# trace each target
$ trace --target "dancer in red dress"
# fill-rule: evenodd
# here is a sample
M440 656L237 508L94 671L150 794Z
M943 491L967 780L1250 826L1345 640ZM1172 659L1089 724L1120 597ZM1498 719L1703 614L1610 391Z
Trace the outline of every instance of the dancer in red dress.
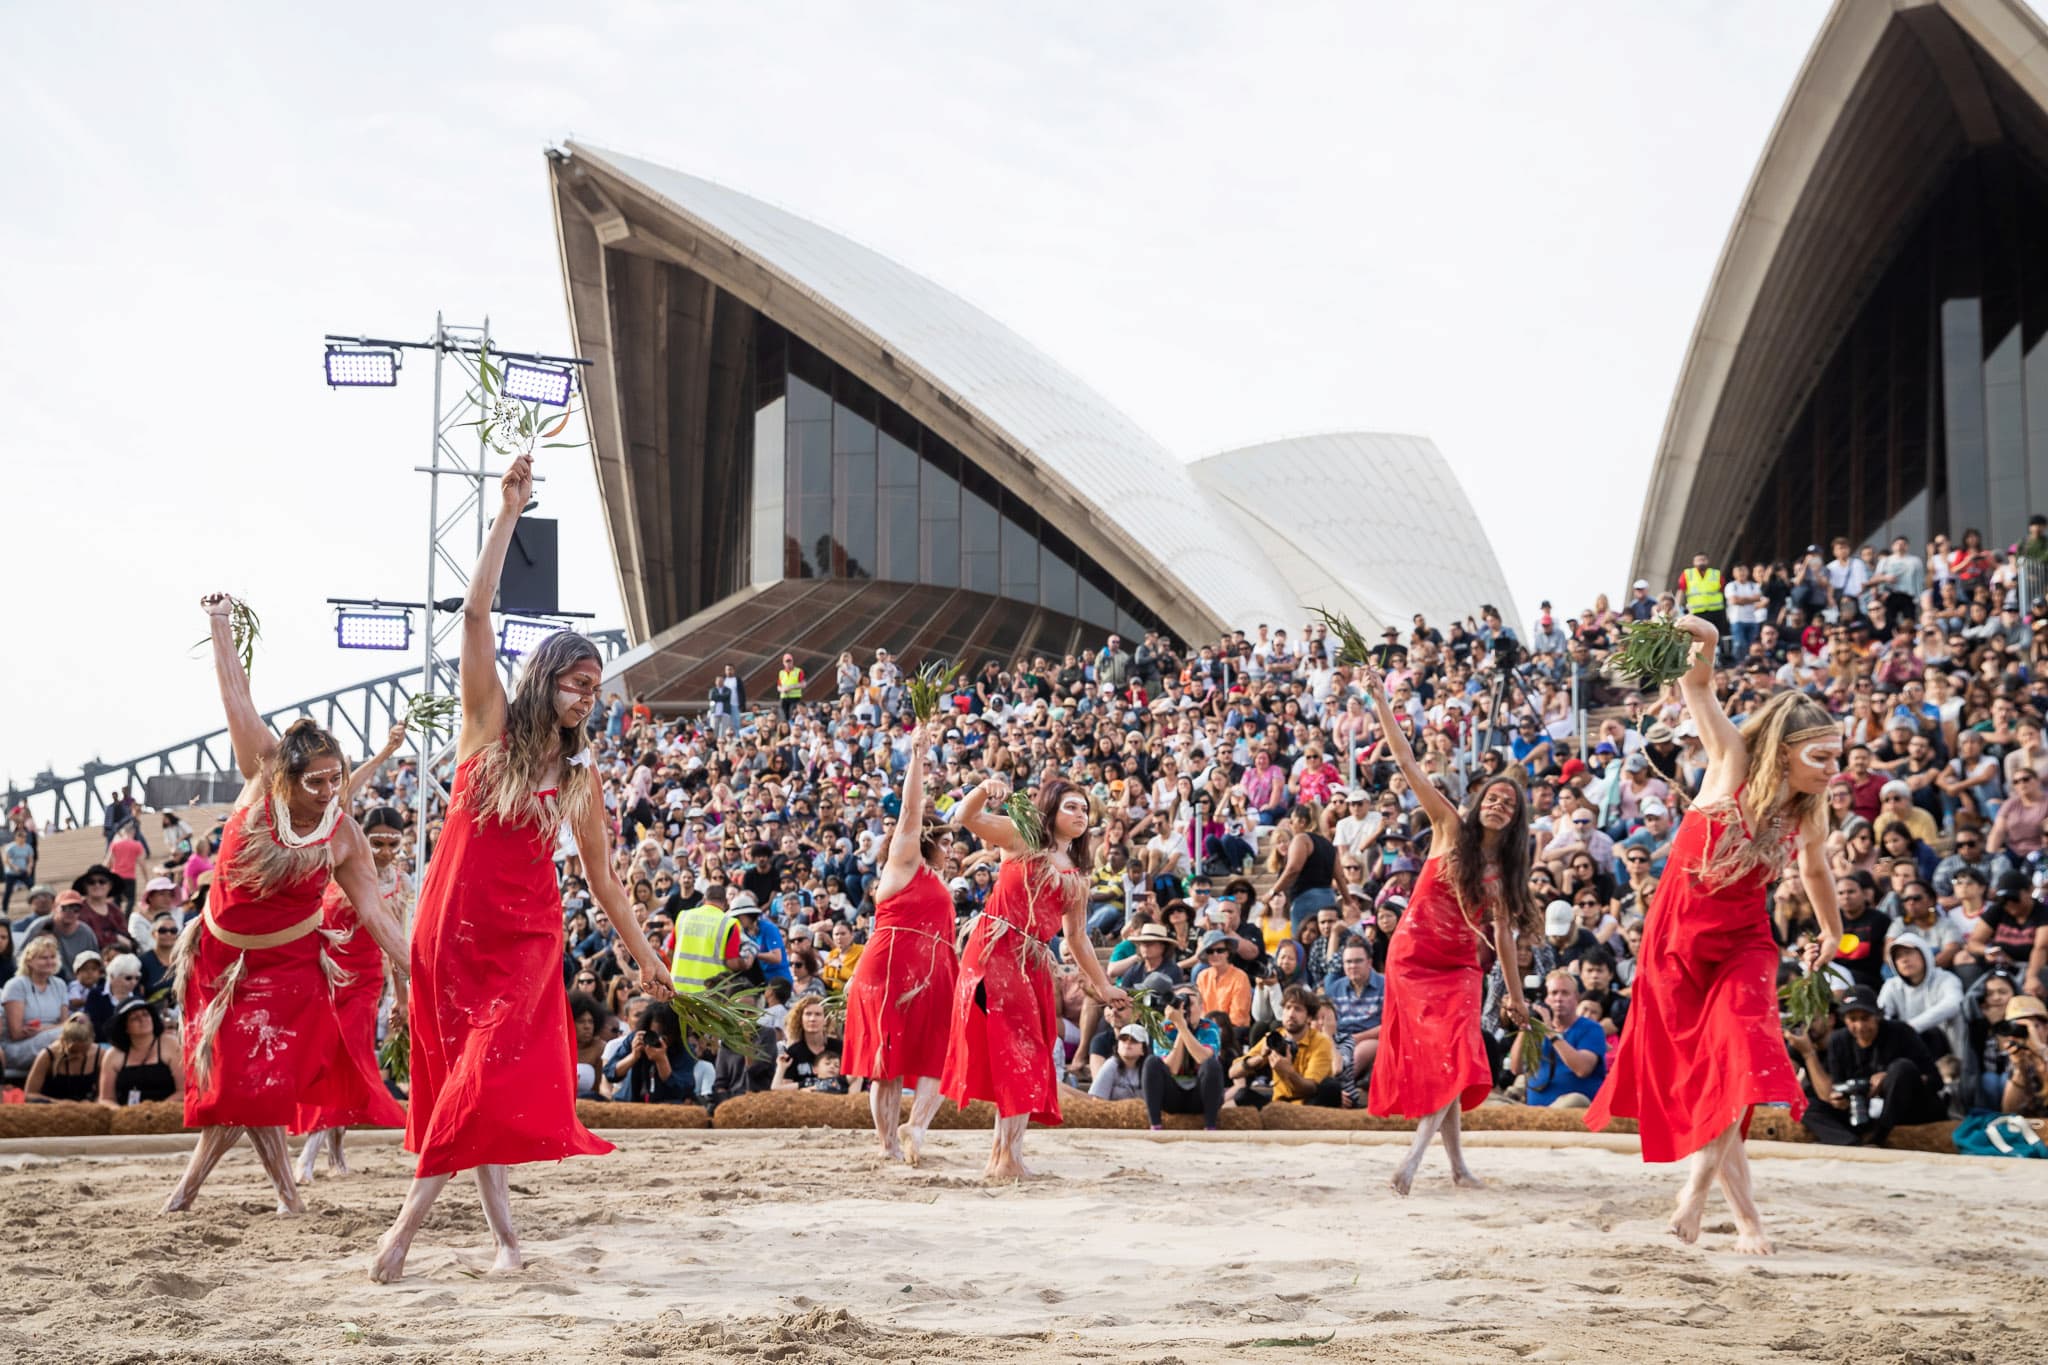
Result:
M1784 1045L1776 987L1779 954L1770 930L1770 892L1793 858L1823 934L1804 954L1808 971L1825 970L1841 938L1840 916L1825 855L1827 786L1844 750L1839 725L1819 703L1797 691L1780 692L1736 729L1714 694L1712 665L1719 634L1709 622L1687 615L1678 623L1696 638L1693 666L1678 685L1709 759L1700 792L1682 822L1647 917L1626 1026L1607 1080L1587 1111L1587 1126L1602 1129L1614 1115L1636 1118L1645 1161L1694 1160L1671 1222L1671 1232L1689 1244L1697 1239L1706 1199L1718 1179L1735 1217L1738 1252L1767 1255L1773 1251L1754 1198L1744 1143L1752 1110L1758 1103L1787 1103L1796 1119L1805 1103Z
M177 986L184 1019L185 1123L203 1131L186 1170L165 1204L166 1212L188 1209L210 1171L246 1129L278 1193L280 1213L302 1209L285 1146L285 1130L300 1103L347 1108L369 1105L383 1088L375 1066L347 1046L336 996L343 975L331 955L321 906L331 882L338 885L404 985L402 930L378 896L371 851L361 830L342 815L348 775L338 741L309 718L300 718L278 737L255 708L229 623L232 599L217 594L204 599L229 732L246 784L221 840L214 889L204 910L187 925L176 948Z
M360 927L354 909L338 886L330 885L322 903L323 931L333 945L331 955L345 976L335 993L346 1045L358 1055L359 1066L373 1073L380 1071L377 1055L377 1020L386 985L382 958L373 940ZM313 1181L317 1156L325 1151L330 1173L348 1173L342 1146L349 1125L404 1128L406 1113L391 1097L381 1082L363 1104L344 1108L300 1104L289 1132L305 1136L297 1175L301 1184ZM411 885L395 861L404 841L405 817L391 806L378 806L365 813L360 822L370 848L382 904L398 924L405 925Z
M877 904L874 930L845 991L844 1074L868 1079L870 1104L881 1154L917 1166L928 1129L939 1104L958 966L954 947L955 917L952 899L940 874L951 832L924 828L926 751L941 738L938 722L920 727L913 739L897 821L875 892ZM916 1090L909 1120L898 1142L902 1088L907 1080Z
M1483 936L1490 934L1499 961L1514 964L1516 936L1539 933L1536 910L1528 892L1529 838L1526 794L1514 779L1501 775L1475 787L1462 814L1437 788L1417 762L1376 669L1360 664L1357 670L1373 702L1385 742L1431 823L1429 852L1388 949L1380 1043L1369 1082L1369 1112L1414 1118L1419 1122L1410 1152L1389 1180L1396 1194L1407 1195L1433 1137L1440 1136L1457 1186L1484 1187L1462 1158L1460 1114L1481 1104L1492 1090L1492 1073L1481 1031ZM1527 1020L1521 981L1508 971L1503 1013L1518 1025Z
M458 765L445 824L421 887L411 950L414 983L406 1149L419 1155L414 1182L371 1264L373 1280L399 1279L411 1241L451 1174L473 1168L496 1249L495 1269L516 1269L522 1262L509 1206L508 1165L612 1150L578 1123L575 1111L575 1036L561 975L564 923L552 856L561 826L573 834L592 893L637 964L639 991L660 1002L673 996L665 967L645 938L611 869L600 795L583 730L598 697L601 669L596 646L568 630L548 636L531 654L509 703L498 677L490 612L513 529L532 492L531 460L521 455L502 479L501 508L471 579L464 607Z
M960 826L1003 852L996 886L973 925L961 961L953 1001L950 1045L941 1089L961 1107L978 1098L994 1101L998 1116L984 1178L995 1181L1029 1177L1022 1159L1023 1138L1032 1118L1052 1126L1060 1122L1055 1063L1060 1017L1054 993L1051 939L1057 935L1085 949L1074 954L1085 990L1106 1006L1127 1003L1127 993L1110 983L1094 952L1085 950L1091 804L1086 792L1063 778L1046 778L1034 800L1047 846L1033 850L1006 815L988 813L1008 800L1009 786L1001 776L991 776L966 796L957 819Z

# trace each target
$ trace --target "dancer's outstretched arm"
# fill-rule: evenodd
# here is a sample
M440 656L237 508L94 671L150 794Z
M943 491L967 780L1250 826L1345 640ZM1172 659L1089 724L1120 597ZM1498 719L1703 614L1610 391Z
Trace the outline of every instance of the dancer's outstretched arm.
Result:
M254 779L280 744L277 736L263 720L253 702L248 674L234 645L230 616L234 603L229 595L217 592L202 599L201 605L207 613L215 667L230 738L240 770L245 779ZM250 794L245 790L242 800L246 801Z
M674 993L668 973L631 911L624 891L605 856L602 802L590 801L585 803L571 832L588 875L590 891L625 944L639 970L638 983L641 990L657 1000L668 1000Z
M501 480L501 509L487 536L469 582L463 608L463 628L460 655L460 690L463 715L457 758L463 762L495 741L503 731L507 702L496 664L496 638L491 628L491 613L509 544L519 517L531 496L533 480L530 456L523 455L514 460Z
M406 736L406 726L402 721L391 727L384 745L378 752L370 757L351 774L345 798L351 797L363 787L383 763L389 760L404 743Z
M984 842L1003 851L1006 855L1021 855L1029 852L1014 824L1006 815L989 813L988 808L992 805L999 807L1011 796L1009 782L999 774L993 774L968 792L961 805L955 822Z
M1368 663L1356 666L1374 706L1386 747L1417 796L1421 807L1431 821L1435 833L1448 839L1460 819L1457 809L1430 780L1428 774L1421 768L1386 696L1383 677L1376 667ZM1433 843L1433 847L1446 847L1441 843Z
M1747 776L1748 756L1740 732L1726 714L1713 688L1714 659L1719 639L1717 627L1699 617L1688 615L1678 618L1675 624L1695 639L1690 669L1678 680L1680 694L1695 725L1708 761L1698 800L1709 801L1732 795Z
M938 739L934 731L939 722L932 720L914 730L911 752L904 775L899 812L881 875L874 890L877 902L900 893L911 882L920 859L920 837L926 800L924 766L925 752Z

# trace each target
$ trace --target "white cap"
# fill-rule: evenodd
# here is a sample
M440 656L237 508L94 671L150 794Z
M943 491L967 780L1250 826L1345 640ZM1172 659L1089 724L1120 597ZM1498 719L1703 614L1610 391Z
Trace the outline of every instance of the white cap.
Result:
M1641 804L1641 813L1646 816L1668 817L1669 813L1668 808L1660 801L1652 799Z
M1549 903L1545 912L1545 933L1550 936L1562 936L1571 930L1574 920L1574 909L1571 903L1563 900L1556 900Z
M1637 579L1632 586L1636 589L1642 589L1647 590L1649 586L1648 581L1641 579Z

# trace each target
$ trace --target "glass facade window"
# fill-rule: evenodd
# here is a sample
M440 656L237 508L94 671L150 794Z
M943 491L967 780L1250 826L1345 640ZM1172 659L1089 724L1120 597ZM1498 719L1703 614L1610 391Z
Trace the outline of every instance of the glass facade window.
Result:
M1743 560L1794 560L1807 543L1825 544L1836 534L1881 545L1902 534L1918 549L1934 531L1980 530L1992 547L2022 540L2029 513L2048 509L2048 173L2007 144L1977 150L1957 164L1867 297L1784 437L1773 470L1759 488L1734 552Z
M774 413L786 424L780 444L756 437L756 448L781 454L785 576L868 579L970 590L1045 609L1136 638L1159 625L1157 617L1061 534L1043 523L1031 505L822 353L759 317L755 358L762 404L755 417L757 427ZM1002 655L1025 641L1021 618L1000 626L984 647Z

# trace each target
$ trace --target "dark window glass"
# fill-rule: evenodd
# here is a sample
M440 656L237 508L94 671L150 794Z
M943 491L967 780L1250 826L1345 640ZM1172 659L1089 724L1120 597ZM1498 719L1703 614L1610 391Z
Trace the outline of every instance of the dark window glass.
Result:
M1082 566L1079 588L1079 598L1077 614L1085 623L1111 629L1115 623L1113 592L1107 577L1098 567L1090 563Z
M919 459L914 445L905 443L885 431L880 438L877 483L884 488L906 487L914 490L918 482Z
M820 353L797 338L789 337L787 348L792 421L830 420L832 414L831 395L834 365Z
M920 490L921 556L922 571L919 576L922 582L943 587L960 586L960 497L957 473L960 463L956 452L934 439L926 444Z
M835 453L851 453L872 454L876 449L876 430L874 424L853 409L843 405L835 405L833 417L833 448Z
M1050 543L1041 543L1039 550L1039 605L1069 616L1075 615L1078 577L1073 565L1059 555Z
M827 422L792 422L789 431L791 465L788 488L791 493L800 496L823 496L829 499L832 489L831 423Z
M1001 573L1001 594L1020 602L1036 602L1038 586L1038 544L1032 528L1022 520L1006 513L1002 522ZM1021 508L1021 516L1035 523L1036 516Z
M970 463L963 465L961 508L961 543L963 554L963 575L960 585L974 591L995 595L1001 591L1000 562L1001 521L997 509L998 488L984 473Z
M899 582L917 582L919 577L919 553L918 496L915 486L880 489L878 501L879 515L877 577Z
M875 481L876 457L871 447L867 452L838 454L834 456L838 519L837 534L843 556L842 576L856 578L874 577L877 545L877 489Z

